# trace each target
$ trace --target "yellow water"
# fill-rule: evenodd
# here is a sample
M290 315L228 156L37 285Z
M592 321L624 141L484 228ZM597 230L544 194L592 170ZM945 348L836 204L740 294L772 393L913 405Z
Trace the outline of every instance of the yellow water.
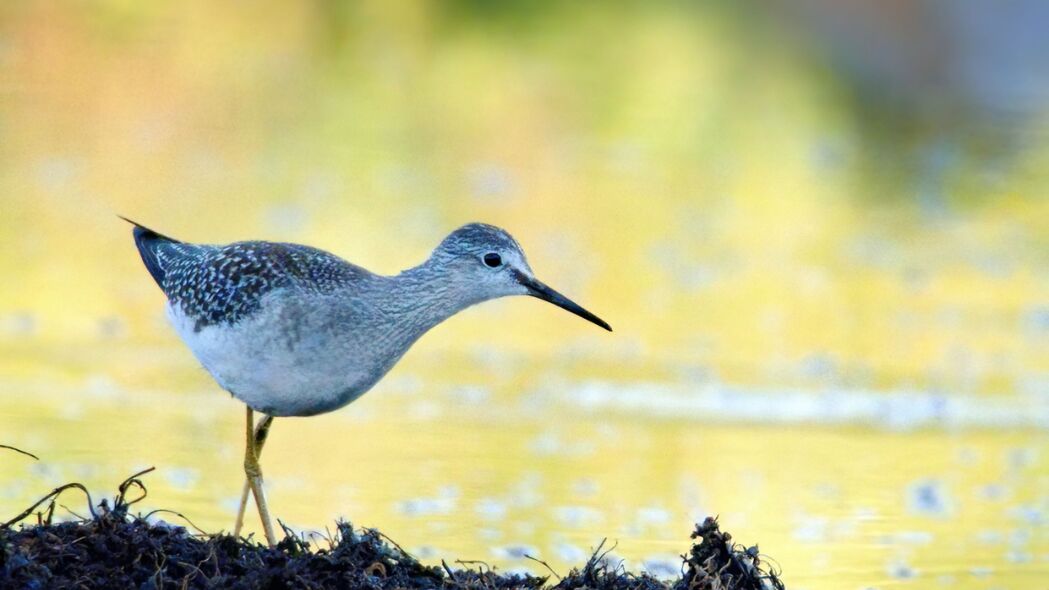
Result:
M72 9L29 2L0 7L0 431L0 442L35 452L41 461L0 453L0 515L13 515L56 484L80 480L99 496L138 468L153 465L145 508L175 508L209 531L229 528L240 485L242 407L214 385L164 323L161 296L138 260L119 212L183 239L216 242L261 238L310 243L385 273L418 263L446 232L471 219L501 224L519 238L539 276L611 322L611 336L537 300L503 300L471 309L425 337L374 391L334 415L277 421L263 460L274 513L297 530L321 529L340 517L380 529L427 560L480 559L504 569L536 566L517 555L524 550L563 572L607 536L627 563L663 572L687 546L692 522L714 513L742 544L756 544L779 563L789 587L817 589L879 587L1038 588L1049 573L1049 396L1049 237L1045 142L1024 146L993 176L965 159L940 174L931 202L921 173L872 175L867 143L842 92L799 48L753 42L720 13L579 3L547 13L481 17L427 3L363 3L344 11L278 5L246 15L195 1L164 9L125 1ZM70 495L62 502L82 514L83 502ZM760 60L761 76L739 74Z

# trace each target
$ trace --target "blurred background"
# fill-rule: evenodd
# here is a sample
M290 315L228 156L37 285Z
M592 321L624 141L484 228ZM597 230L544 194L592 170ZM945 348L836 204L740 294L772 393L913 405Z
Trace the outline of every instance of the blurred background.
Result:
M135 252L123 214L183 240L218 243L257 238L308 243L380 272L394 273L420 262L448 231L475 219L503 226L520 239L538 276L611 322L611 335L536 300L508 299L473 308L426 335L376 390L336 414L277 421L263 460L274 513L295 529L322 530L338 517L379 528L425 560L481 559L504 569L536 569L527 552L560 570L582 561L604 536L618 542L614 556L661 576L676 574L693 522L715 513L735 538L776 558L791 589L887 587L1030 588L1049 574L1049 65L1049 5L1038 0L976 1L572 2L389 1L219 4L195 0L166 4L110 0L92 3L12 2L0 4L0 442L39 454L39 463L9 452L0 455L0 516L11 517L55 485L74 480L106 493L135 469L155 464L145 505L179 510L209 531L230 529L242 479L242 406L218 389L165 322L162 297Z

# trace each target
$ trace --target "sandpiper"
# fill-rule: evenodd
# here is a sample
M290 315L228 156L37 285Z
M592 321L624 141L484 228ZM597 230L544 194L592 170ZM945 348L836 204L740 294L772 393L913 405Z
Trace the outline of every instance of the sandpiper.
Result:
M372 388L425 332L461 310L484 301L510 295L529 295L548 301L611 331L609 324L536 279L518 243L506 230L474 222L455 230L441 242L426 261L393 277L376 274L327 252L304 245L256 241L217 245L191 244L175 240L125 218L134 225L133 237L145 266L168 299L167 315L182 339L217 383L247 406L245 469L246 478L233 534L240 535L249 489L255 500L267 540L272 546L276 541L266 502L258 459L274 417L316 415L342 408ZM257 426L254 421L255 410L263 415Z

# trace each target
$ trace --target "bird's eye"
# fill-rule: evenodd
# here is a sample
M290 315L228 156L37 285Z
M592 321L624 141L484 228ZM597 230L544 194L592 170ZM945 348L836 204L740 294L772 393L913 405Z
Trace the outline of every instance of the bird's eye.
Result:
M495 253L488 253L483 256L483 260L486 265L491 268L496 268L502 265L502 260L499 254Z

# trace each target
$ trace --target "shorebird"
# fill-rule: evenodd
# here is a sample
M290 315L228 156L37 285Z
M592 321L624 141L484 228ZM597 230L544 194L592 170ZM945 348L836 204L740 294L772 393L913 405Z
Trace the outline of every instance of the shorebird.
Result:
M249 490L255 501L268 544L275 545L276 539L264 493L262 472L258 460L274 417L317 415L342 408L372 388L425 332L463 309L488 300L511 295L529 295L553 303L611 332L610 325L537 279L516 240L503 229L475 222L455 230L440 243L425 262L391 277L373 273L323 250L299 244L250 241L221 245L191 244L171 238L122 217L134 226L133 236L144 265L167 297L167 315L180 337L220 386L246 405L245 481L233 533L240 535ZM263 414L256 425L253 412Z

